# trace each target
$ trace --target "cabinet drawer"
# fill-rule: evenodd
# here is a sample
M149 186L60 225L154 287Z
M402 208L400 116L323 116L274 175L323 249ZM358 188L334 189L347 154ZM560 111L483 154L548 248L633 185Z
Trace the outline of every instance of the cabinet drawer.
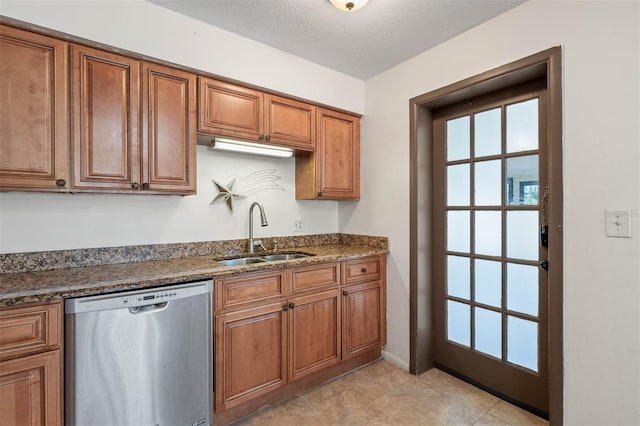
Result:
M290 271L291 293L297 293L312 290L327 289L338 285L339 281L339 263L332 263L306 266L293 269Z
M61 341L61 322L62 312L61 303L8 309L0 311L0 359L6 359L22 355L35 353L54 348L59 348Z
M379 257L370 257L366 258L347 261L342 263L342 284L350 284L364 281L380 279L382 272L382 259Z
M282 270L265 272L248 273L232 276L223 277L214 279L215 293L214 291L215 307L216 311L226 310L256 305L271 302L286 296L286 273Z

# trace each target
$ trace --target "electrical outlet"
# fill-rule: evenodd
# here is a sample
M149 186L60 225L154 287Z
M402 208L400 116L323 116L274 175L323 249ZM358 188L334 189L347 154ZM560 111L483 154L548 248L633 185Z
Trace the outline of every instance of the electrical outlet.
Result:
M303 223L302 219L295 219L294 222L293 232L302 232L303 230Z

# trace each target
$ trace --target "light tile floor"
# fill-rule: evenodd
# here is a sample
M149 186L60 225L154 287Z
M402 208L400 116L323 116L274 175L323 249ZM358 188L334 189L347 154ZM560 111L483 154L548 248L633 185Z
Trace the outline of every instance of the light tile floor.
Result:
M293 426L297 425L312 426L344 425L349 426L402 425L548 425L546 421L439 370L433 369L419 376L412 375L385 361L381 360L279 404L267 407L252 416L233 424L245 426Z

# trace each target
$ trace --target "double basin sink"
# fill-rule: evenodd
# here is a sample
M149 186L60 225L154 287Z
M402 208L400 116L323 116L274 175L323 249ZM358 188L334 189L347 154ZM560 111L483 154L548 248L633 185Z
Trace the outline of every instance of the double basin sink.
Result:
M246 265L265 262L274 261L290 260L309 257L313 256L312 254L296 252L294 253L290 253L263 255L257 255L245 257L241 257L219 260L217 262L226 266Z

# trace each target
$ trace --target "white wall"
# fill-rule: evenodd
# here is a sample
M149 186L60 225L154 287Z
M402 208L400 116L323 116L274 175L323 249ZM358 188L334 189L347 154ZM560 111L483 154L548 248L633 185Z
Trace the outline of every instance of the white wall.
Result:
M638 260L640 256L638 223L640 116L640 9L637 1L538 1L532 0L365 82L365 115L362 132L362 200L357 204L346 204L339 207L341 231L389 236L391 248L388 271L389 341L386 351L391 358L407 363L409 359L409 151L409 99L416 96L551 47L563 45L564 133L564 315L565 423L572 425L640 425L640 305ZM604 209L633 209L633 239L604 238Z
M301 217L304 224L303 234L338 232L338 204L331 201L294 201L294 160L273 160L215 154L198 147L198 195L185 197L88 194L0 193L0 253L140 244L246 238L248 209L251 201L258 200L264 203L270 223L269 228L256 227L256 236L292 235L293 221ZM262 44L258 43L140 0L89 1L3 1L0 5L0 13L6 16L92 40L315 101L361 113L364 108L364 82ZM211 179L225 180L232 174L246 175L257 170L277 168L286 192L268 191L259 193L237 203L237 212L231 216L221 204L209 205L216 194Z
M254 201L262 202L269 223L268 227L261 227L258 212L254 210L254 236L260 237L338 232L337 201L296 201L294 159L276 159L211 151L206 147L198 146L198 194L192 196L94 194L1 193L0 248L3 253L31 251L192 241L202 241L247 238L249 205ZM273 170L273 174L282 178L272 182L285 189L268 189L234 201L234 212L230 213L222 201L211 203L218 193L213 184L213 179L224 185L230 182L233 176L244 178L258 170ZM295 219L302 219L304 230L298 234L293 232Z

